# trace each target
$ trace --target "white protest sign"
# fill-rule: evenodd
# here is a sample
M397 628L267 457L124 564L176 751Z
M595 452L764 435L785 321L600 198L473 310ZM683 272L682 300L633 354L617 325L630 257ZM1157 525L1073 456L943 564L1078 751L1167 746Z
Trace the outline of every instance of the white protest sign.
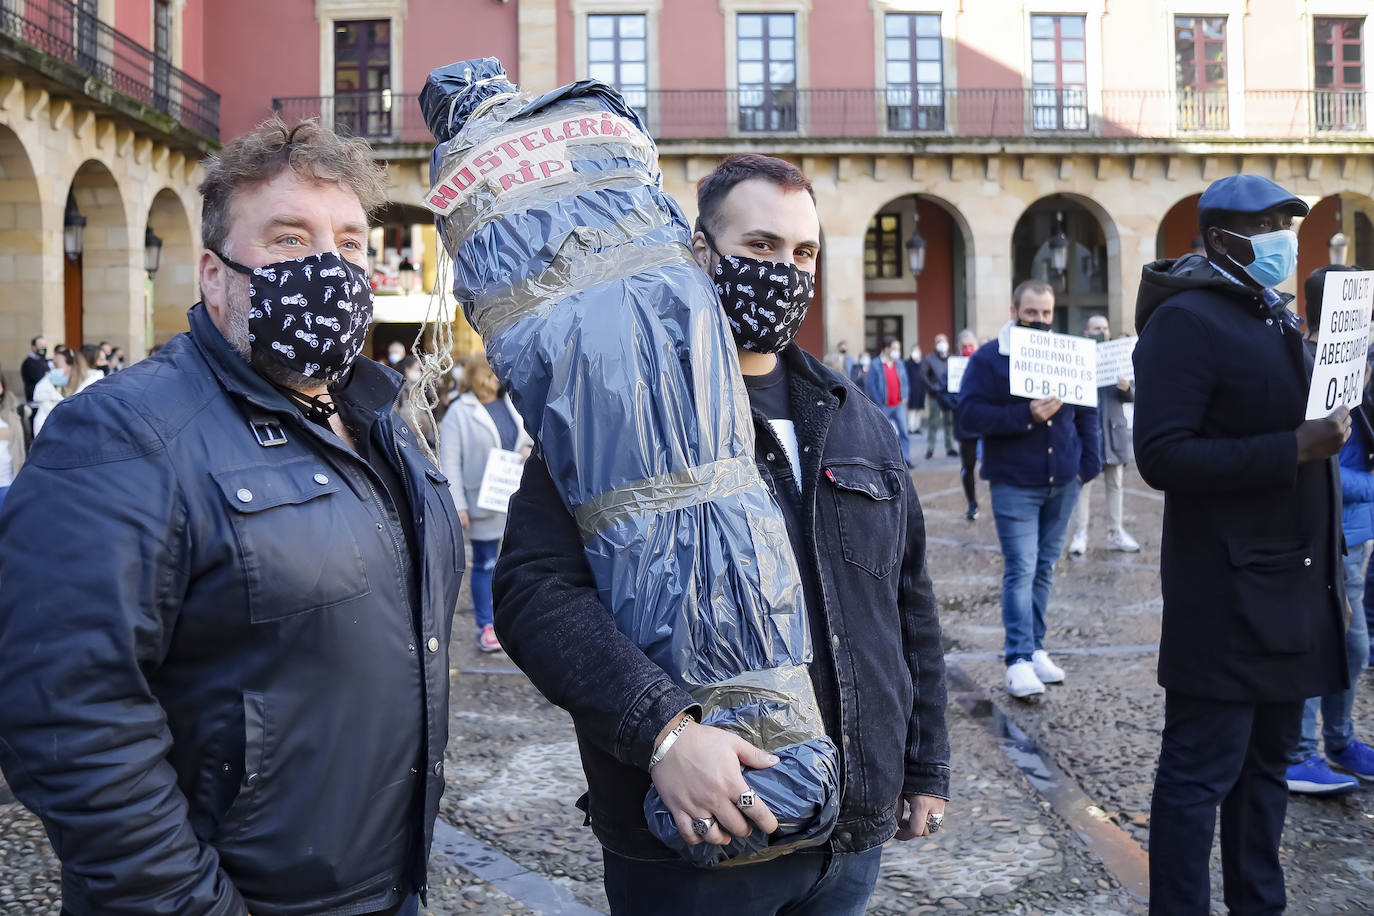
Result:
M1134 369L1132 357L1136 345L1137 337L1126 337L1099 343L1097 347L1097 377L1100 386L1114 385L1120 379L1134 382Z
M950 356L947 362L947 379L946 390L952 394L959 394L962 381L970 358L960 356Z
M1088 338L1034 330L1014 325L1010 330L1010 394L1033 400L1056 397L1067 403L1090 407L1097 407L1096 369L1097 365L1096 342Z
M523 460L520 453L493 447L490 451L480 487L477 502L477 508L488 511L505 513L510 500L519 487L523 468Z
M1324 418L1341 406L1352 408L1362 403L1366 357L1370 334L1371 308L1374 304L1374 272L1333 272L1326 273L1323 291L1321 320L1315 362L1305 419Z

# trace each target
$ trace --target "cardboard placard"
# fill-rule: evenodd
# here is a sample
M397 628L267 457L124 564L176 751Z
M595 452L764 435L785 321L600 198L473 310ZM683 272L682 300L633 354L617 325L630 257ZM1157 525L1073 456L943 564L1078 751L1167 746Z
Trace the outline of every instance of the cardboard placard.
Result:
M1089 407L1097 407L1096 369L1097 365L1096 342L1088 338L1035 330L1014 325L1010 330L1010 393L1014 396L1034 400L1055 397L1067 403Z
M523 456L518 452L505 450L494 446L489 454L478 495L477 508L487 511L504 513L508 511L509 501L519 487L523 470Z
M962 380L968 365L969 357L952 356L947 359L947 381L946 390L952 394L959 394Z
M1374 304L1374 271L1333 272L1326 273L1323 291L1321 317L1317 349L1306 413L1307 420L1324 418L1341 406L1352 408L1362 403L1371 319L1371 309Z
M1098 343L1097 348L1097 368L1096 372L1100 387L1112 385L1122 379L1134 382L1135 376L1132 357L1137 341L1136 337L1125 337Z

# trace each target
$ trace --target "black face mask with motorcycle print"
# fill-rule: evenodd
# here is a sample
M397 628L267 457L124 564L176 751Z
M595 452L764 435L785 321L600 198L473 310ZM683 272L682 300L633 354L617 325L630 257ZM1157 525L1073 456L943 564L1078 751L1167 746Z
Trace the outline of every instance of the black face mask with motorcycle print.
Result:
M782 350L795 338L814 296L814 276L792 264L731 255L721 255L710 235L702 230L707 243L719 259L713 273L712 280L737 344L744 350L760 353L776 353Z
M231 269L250 277L249 346L255 358L267 358L300 375L332 385L345 377L363 347L365 335L373 316L373 296L365 269L329 251L251 269L216 252L216 256Z

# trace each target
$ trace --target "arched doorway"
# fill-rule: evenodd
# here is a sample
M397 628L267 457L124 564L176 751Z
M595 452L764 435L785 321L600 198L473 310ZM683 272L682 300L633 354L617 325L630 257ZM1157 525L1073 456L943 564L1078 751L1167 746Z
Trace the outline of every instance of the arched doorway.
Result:
M66 204L85 220L80 253L64 258L64 343L72 347L103 340L124 347L131 357L137 356L132 345L137 337L141 353L145 324L142 264L142 233L138 233L138 261L133 260L134 238L120 188L107 166L95 160L86 160L75 173Z
M28 351L30 338L44 332L43 241L46 235L38 186L30 159L19 138L6 127L0 126L0 199L5 203L0 208L0 276L6 293L0 297L0 313L3 317L0 333L0 349L10 370L18 370L18 357Z
M1167 212L1161 221L1156 238L1156 258L1176 259L1193 252L1195 244L1200 240L1198 225L1198 215L1197 206L1202 194L1194 194L1175 203Z
M1083 198L1060 194L1040 199L1031 205L1018 220L1012 234L1013 288L1022 281L1033 278L1048 282L1056 291L1055 331L1078 333L1092 314L1110 317L1111 276L1117 265L1115 226L1096 203Z
M151 340L158 345L163 344L179 333L187 330L186 314L197 295L197 257L189 217L182 201L172 189L163 188L155 196L148 215L148 227L162 242L159 268L152 279Z
M937 334L952 336L968 324L966 266L972 256L971 236L961 214L950 203L926 194L910 194L890 200L873 216L866 233L864 253L865 322L863 343L849 342L851 355L856 356L861 348L872 354L892 337L900 340L908 353L914 343L929 351ZM912 276L908 243L915 235L923 242L923 261L919 275Z
M1374 200L1361 194L1349 192L1341 192L1321 199L1311 209L1298 228L1299 244L1298 263L1294 278L1298 297L1297 305L1301 314L1305 314L1306 305L1303 284L1312 271L1332 262L1331 249L1333 238L1338 234L1345 234L1347 244L1343 263L1374 270Z

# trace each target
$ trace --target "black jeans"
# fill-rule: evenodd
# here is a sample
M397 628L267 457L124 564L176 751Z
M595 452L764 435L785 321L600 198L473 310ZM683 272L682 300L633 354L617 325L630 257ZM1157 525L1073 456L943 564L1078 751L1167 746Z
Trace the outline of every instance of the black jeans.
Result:
M625 858L603 848L605 888L613 916L834 916L862 916L875 886L882 852L881 846L857 853L836 854L820 851L800 851L758 864L708 869L695 868L680 861L641 861Z
M1225 903L1233 916L1282 913L1285 906L1284 880L1278 853L1288 798L1285 777L1288 753L1299 738L1303 701L1263 704L1214 701L1167 691L1163 739L1152 802L1150 828L1150 912L1162 916L1205 916L1210 910L1209 862L1218 805L1221 810L1221 847Z
M976 504L976 465L979 439L959 439L959 450L961 463L960 477L966 499L970 505Z

